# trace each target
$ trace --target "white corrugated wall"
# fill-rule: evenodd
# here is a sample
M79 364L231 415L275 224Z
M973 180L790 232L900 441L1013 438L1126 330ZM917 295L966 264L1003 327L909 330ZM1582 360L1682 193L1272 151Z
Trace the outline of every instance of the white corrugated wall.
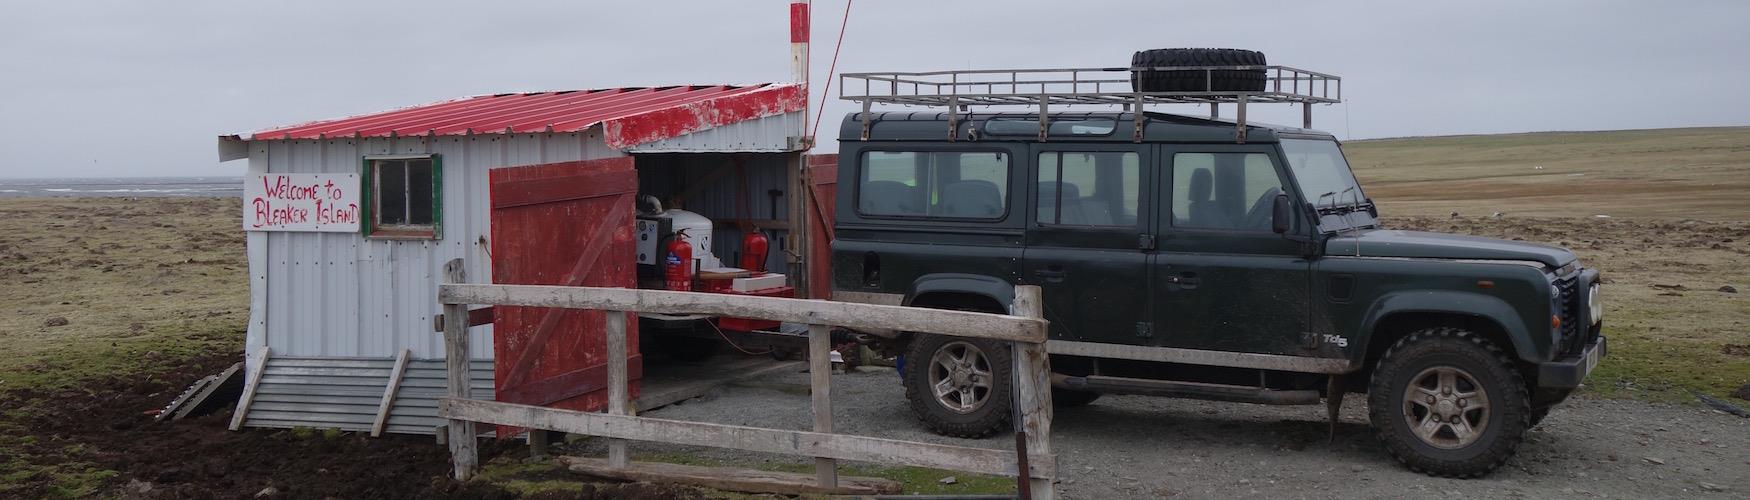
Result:
M432 317L440 311L435 292L445 261L464 258L470 282L490 282L485 239L490 237L487 175L490 168L625 156L604 144L597 128L585 133L276 141L258 141L250 144L250 172L291 173L359 173L363 156L387 154L440 154L443 166L442 240L376 240L350 233L270 232L248 243L265 245L265 252L252 248L251 276L252 287L265 287L259 324L252 322L248 355L253 360L266 345L275 357L394 358L402 348L411 349L413 359L442 359L442 336L432 330ZM491 359L490 326L471 329L470 356L475 359Z

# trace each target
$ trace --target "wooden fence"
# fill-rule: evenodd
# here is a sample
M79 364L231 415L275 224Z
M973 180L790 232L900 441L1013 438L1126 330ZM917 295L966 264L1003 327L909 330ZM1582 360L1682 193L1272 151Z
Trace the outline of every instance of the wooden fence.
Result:
M828 491L838 486L836 459L936 468L1015 477L1022 498L1055 499L1056 460L1049 441L1052 410L1046 335L1038 286L1018 286L1009 315L814 300L615 288L466 284L458 259L446 267L446 283L440 287L439 300L443 305L449 397L442 399L438 414L448 420L448 439L457 479L467 480L477 468L476 423L504 425L609 438L608 468L628 467L627 440L703 446L811 457L816 461L815 487ZM830 391L829 333L833 325L857 329L884 329L1012 342L1013 420L1016 424L1016 450L986 449L833 433ZM628 400L626 317L628 312L695 314L764 319L809 325L809 362L814 430L796 431L634 416ZM467 377L468 309L471 304L606 310L610 401L606 413L583 412L471 399Z

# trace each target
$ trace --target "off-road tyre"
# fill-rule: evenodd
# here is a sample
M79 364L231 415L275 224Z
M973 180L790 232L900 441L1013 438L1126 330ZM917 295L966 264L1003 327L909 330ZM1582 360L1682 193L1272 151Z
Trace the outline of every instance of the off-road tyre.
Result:
M1267 78L1265 69L1248 70L1137 70L1132 72L1131 82L1134 89L1144 92L1183 92L1208 91L1233 92L1238 91L1257 92L1265 90ZM1208 66L1262 66L1267 64L1264 53L1250 50L1219 48L1168 48L1138 51L1133 54L1130 67Z
M1509 357L1491 342L1468 330L1448 327L1435 327L1414 332L1393 344L1382 356L1373 374L1368 395L1370 421L1376 436L1391 455L1412 470L1439 477L1471 478L1490 472L1511 457L1531 425L1532 412L1525 382ZM1429 444L1413 433L1406 417L1406 392L1414 379L1429 371L1454 368L1480 387L1488 408L1477 412L1487 422L1475 440L1454 449L1443 449Z
M981 339L918 334L907 347L903 378L907 398L914 414L932 432L946 436L965 438L984 438L1010 428L1011 400L1011 353L1007 343ZM931 387L930 374L937 351L956 342L962 342L981 350L989 361L990 371L994 379L985 402L974 411L962 413L952 410L939 401Z
M1052 389L1052 403L1055 408L1068 408L1085 406L1092 403L1101 397L1102 393L1055 388Z

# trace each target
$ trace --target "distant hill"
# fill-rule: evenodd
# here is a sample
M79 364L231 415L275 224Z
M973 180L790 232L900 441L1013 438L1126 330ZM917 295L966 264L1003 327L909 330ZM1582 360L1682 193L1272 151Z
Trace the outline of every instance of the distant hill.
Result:
M1500 211L1510 215L1646 217L1739 220L1750 219L1750 127L1723 127L1582 132L1551 132L1423 137L1346 141L1345 150L1366 191L1389 215L1443 215L1454 211L1471 215L1485 215Z

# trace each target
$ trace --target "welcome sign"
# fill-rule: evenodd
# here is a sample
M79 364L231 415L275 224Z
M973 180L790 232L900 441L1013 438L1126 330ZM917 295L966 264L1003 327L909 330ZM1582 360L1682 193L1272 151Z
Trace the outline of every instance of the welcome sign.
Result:
M360 193L361 186L358 174L268 174L253 175L245 180L243 207L244 230L259 231L352 232L360 231L361 206Z

